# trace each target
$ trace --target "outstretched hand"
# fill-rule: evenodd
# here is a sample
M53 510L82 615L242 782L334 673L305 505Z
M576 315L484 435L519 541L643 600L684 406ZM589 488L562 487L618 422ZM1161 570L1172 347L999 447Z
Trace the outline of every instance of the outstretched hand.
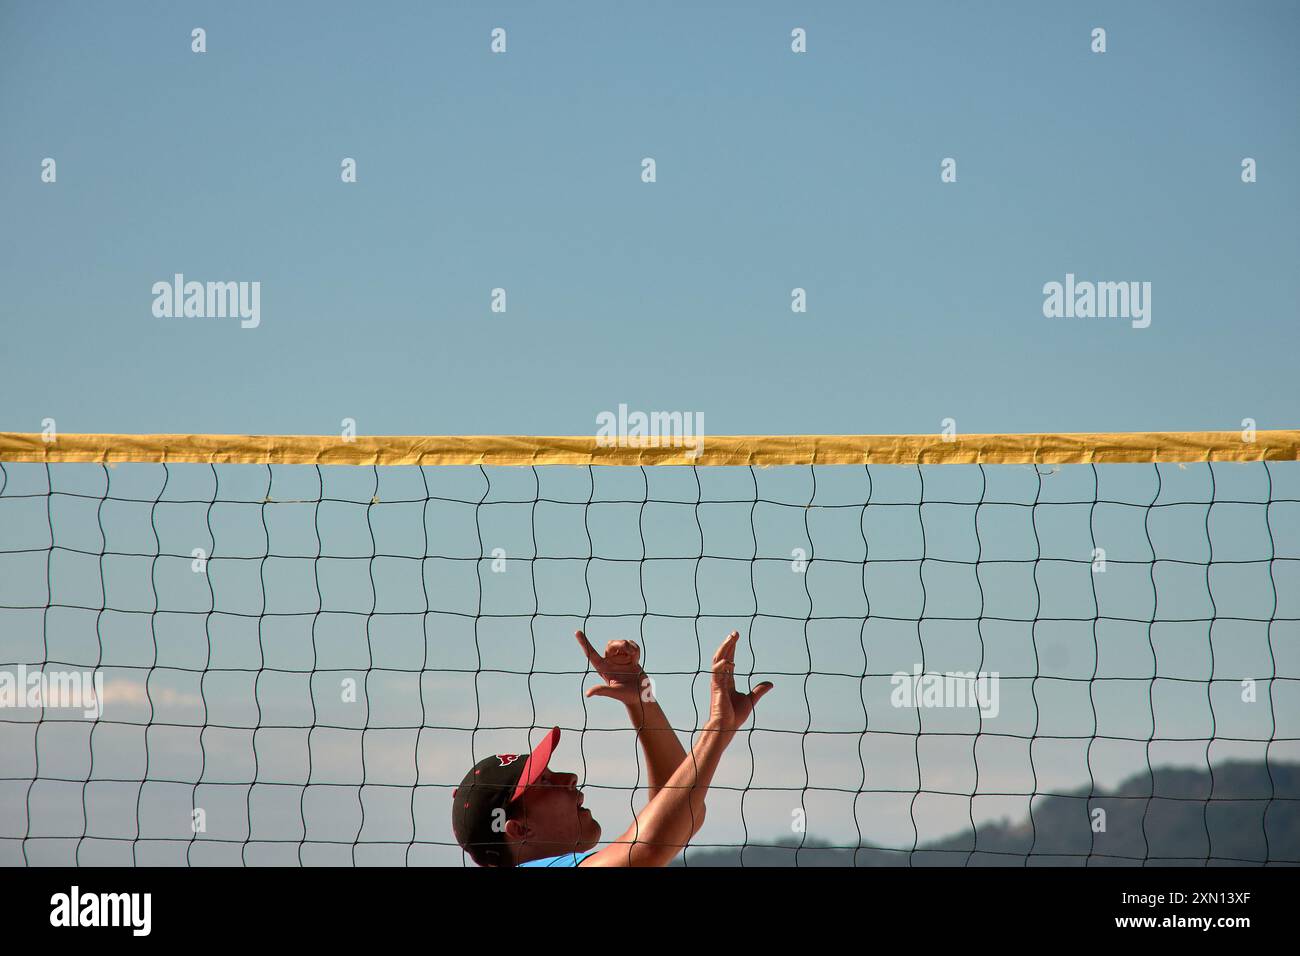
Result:
M751 715L758 701L775 686L770 682L761 682L749 694L736 691L734 678L735 664L735 651L740 635L734 630L721 644L713 658L710 724L714 730L734 734Z
M613 640L608 642L603 656L596 651L580 629L575 635L591 666L603 680L603 684L591 687L585 692L587 697L601 696L613 698L630 705L642 700L643 691L649 693L649 682L639 662L640 648L635 642L628 640Z

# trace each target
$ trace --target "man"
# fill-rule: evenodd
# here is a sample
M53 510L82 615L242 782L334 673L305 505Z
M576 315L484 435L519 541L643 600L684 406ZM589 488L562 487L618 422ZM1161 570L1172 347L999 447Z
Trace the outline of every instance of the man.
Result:
M586 697L605 696L624 702L645 754L649 780L650 800L623 835L596 851L602 828L584 805L575 774L554 772L547 766L560 738L559 728L553 728L529 755L506 754L487 757L473 767L453 794L453 830L460 845L481 866L665 866L686 846L705 820L705 796L723 753L760 700L774 685L763 681L749 693L737 693L734 682L735 650L740 635L733 630L713 656L710 716L688 756L656 700L647 692L649 681L639 663L639 647L632 641L610 641L602 658L580 630L574 634L592 666L605 682L586 691Z

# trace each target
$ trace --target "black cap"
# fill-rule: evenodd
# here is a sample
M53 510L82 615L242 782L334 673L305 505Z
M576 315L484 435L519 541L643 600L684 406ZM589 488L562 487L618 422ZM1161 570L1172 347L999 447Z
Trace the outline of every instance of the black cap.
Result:
M453 794L453 832L459 844L479 866L509 866L510 855L506 852L504 826L505 814L496 814L495 810L504 810L541 777L559 740L560 730L556 727L550 730L530 754L496 754L480 760L467 774Z

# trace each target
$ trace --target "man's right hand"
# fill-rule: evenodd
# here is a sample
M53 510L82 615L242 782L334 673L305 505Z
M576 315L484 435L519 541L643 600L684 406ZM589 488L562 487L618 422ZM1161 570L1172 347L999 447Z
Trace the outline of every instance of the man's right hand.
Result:
M713 658L712 675L711 714L705 730L726 734L729 738L734 735L751 715L757 703L774 685L770 682L762 682L749 693L741 693L736 690L734 681L735 651L740 635L734 630L719 647Z

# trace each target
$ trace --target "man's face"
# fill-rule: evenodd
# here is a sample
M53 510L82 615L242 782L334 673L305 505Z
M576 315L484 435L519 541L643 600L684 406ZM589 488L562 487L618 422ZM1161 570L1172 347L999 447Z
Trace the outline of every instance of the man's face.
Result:
M535 784L530 786L511 809L506 832L515 845L516 858L524 860L590 849L598 843L601 829L591 812L583 806L584 795L577 788L577 775L557 772L548 768Z

